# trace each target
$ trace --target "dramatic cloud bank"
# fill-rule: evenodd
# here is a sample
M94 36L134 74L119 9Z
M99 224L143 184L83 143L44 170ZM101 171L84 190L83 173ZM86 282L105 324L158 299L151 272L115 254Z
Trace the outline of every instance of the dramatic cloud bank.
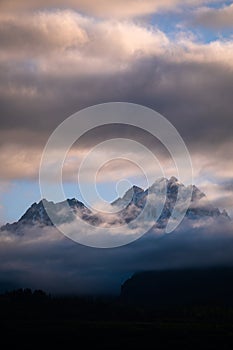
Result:
M152 231L134 243L119 248L109 249L97 249L84 247L65 238L53 228L42 229L34 228L26 231L24 236L18 237L3 231L0 238L0 278L2 290L20 287L42 288L52 293L107 294L112 293L116 294L120 292L120 287L123 282L136 271L171 268L189 267L224 266L233 266L233 246L232 223L221 220L211 219L203 221L186 221L172 234L166 235L160 230Z
M24 13L20 16L13 13L2 15L0 29L1 50L0 55L1 77L0 89L1 115L1 174L3 178L36 178L37 171L42 150L48 136L59 123L72 113L84 107L97 103L113 101L129 101L149 106L164 114L177 128L186 141L191 153L196 150L209 159L211 151L216 158L216 152L222 155L218 158L224 165L220 167L216 164L215 171L225 169L229 163L227 152L232 146L232 102L231 93L233 86L232 72L233 52L233 44L231 40L217 40L204 44L188 34L182 33L172 39L165 33L155 27L130 21L108 20L98 20L70 10L32 12L32 14ZM93 144L95 139L100 140L107 131L92 133L90 139ZM129 135L125 130L125 137L132 135L129 129ZM108 136L111 137L113 131L109 130Z
M81 109L96 104L115 101L131 102L152 108L164 115L178 130L191 153L194 171L194 181L220 209L226 208L233 215L232 189L233 169L232 151L233 109L233 36L226 31L232 28L232 16L233 6L229 2L210 0L157 0L101 1L83 0L55 1L1 0L0 5L0 103L1 107L0 154L0 223L5 223L5 207L12 209L15 203L26 206L25 188L28 183L38 184L38 175L41 156L47 139L57 126L69 116ZM26 233L25 238L16 238L8 235L1 238L0 251L1 280L18 285L44 287L52 291L88 291L98 276L101 291L111 285L117 289L124 278L138 269L197 264L231 263L231 226L216 225L206 230L203 223L200 228L183 226L174 235L156 239L149 235L136 243L118 250L106 251L90 249L76 245L52 230ZM119 136L136 140L154 152L165 170L165 177L176 175L174 164L166 151L150 134L136 128L115 125L101 127L88 132L73 147L67 155L63 173L64 181L68 183L76 182L77 169L90 148L104 140ZM98 175L97 183L105 183L139 175L139 170L126 162L107 164ZM158 172L144 155L138 154L138 159L143 158L146 170L156 178ZM11 202L7 194L17 181L21 190ZM94 162L85 174L88 181L95 166ZM133 156L130 149L127 156ZM98 154L100 161L104 154Z

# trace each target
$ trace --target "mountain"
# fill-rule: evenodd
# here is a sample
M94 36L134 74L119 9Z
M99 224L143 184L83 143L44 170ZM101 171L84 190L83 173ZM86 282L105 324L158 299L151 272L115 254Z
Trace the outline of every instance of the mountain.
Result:
M190 219L198 219L204 217L225 217L229 219L228 213L224 210L222 212L211 204L204 193L199 190L194 184L186 187L181 183L179 182L177 178L173 176L169 179L161 178L155 181L148 189L144 190L136 186L134 186L126 192L124 196L114 201L111 205L118 206L120 210L123 207L121 215L128 222L136 218L136 217L145 206L149 194L155 196L156 204L161 200L161 194L166 193L166 199L162 210L157 222L157 227L164 227L169 219L177 201L177 196L179 191L181 201L185 200L190 192L192 191L191 202L185 216ZM151 216L155 218L155 208L149 208ZM149 212L148 214L148 220L150 217Z
M33 203L31 206L23 215L18 221L11 224L7 223L7 224L1 227L1 231L5 231L4 230L12 232L23 233L25 226L30 227L36 226L41 227L45 227L54 226L50 218L47 213L46 209L50 208L49 209L55 219L56 223L60 224L72 222L75 215L77 215L84 220L87 220L94 225L100 224L100 219L95 215L81 202L74 198L72 199L68 199L65 201L57 203L44 199L37 203ZM68 209L66 208L68 203Z
M127 191L122 198L117 199L110 204L119 208L118 217L113 223L127 223L135 219L145 207L144 219L149 220L155 220L157 208L161 205L162 210L160 215L156 222L156 226L161 228L165 227L167 222L170 217L177 200L178 191L182 202L192 190L191 202L185 216L192 220L210 217L222 217L229 219L227 212L225 210L221 211L213 206L207 199L204 193L199 190L196 186L192 185L186 187L177 180L174 176L169 179L161 178L155 181L148 189L144 190L140 187L134 186ZM8 223L1 227L1 231L7 230L11 232L22 233L25 226L34 226L45 227L54 226L45 209L48 208L52 213L55 220L56 224L60 224L72 222L76 214L82 219L87 221L93 225L98 225L103 223L103 218L99 215L93 213L81 202L74 198L62 202L56 203L45 199L33 204L17 222L10 224ZM150 205L145 208L149 196L154 196L155 200L155 205ZM165 202L163 203L164 198L161 194L165 194Z
M194 268L153 271L145 271L133 274L132 277L125 281L121 287L121 301L135 305L144 305L162 307L182 305L209 305L214 304L215 306L220 304L233 305L232 293L233 293L233 267L220 267L218 268Z
M132 203L139 207L143 208L145 203L144 203L146 198L144 197L146 196L145 191L141 188L134 185L133 187L128 190L127 191L122 198L119 198L112 202L112 205L117 206L124 208L125 207L130 203L132 204Z

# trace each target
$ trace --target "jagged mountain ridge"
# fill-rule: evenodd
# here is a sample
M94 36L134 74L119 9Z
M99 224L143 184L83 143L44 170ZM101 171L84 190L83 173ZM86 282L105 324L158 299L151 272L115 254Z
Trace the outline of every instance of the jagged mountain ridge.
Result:
M45 198L38 203L33 203L31 206L23 215L18 221L11 224L7 223L7 224L1 227L1 231L7 230L13 232L20 232L26 226L34 226L36 225L40 227L51 226L55 226L47 213L46 208L50 209L54 216L57 224L69 223L74 219L74 215L78 215L80 217L84 220L87 220L94 225L98 224L100 220L97 216L92 213L83 203L74 198L61 202L55 203L51 201L47 201ZM64 210L67 204L71 210L70 211L66 211L64 216Z
M185 199L187 191L190 191L190 186L192 191L191 203L186 213L187 219L196 219L208 217L224 217L230 219L227 213L224 209L222 212L209 203L204 193L199 190L195 185L191 185L187 187L180 183L174 176L169 179L162 178L155 181L152 186L145 190L135 185L126 192L123 197L118 199L110 204L119 207L119 218L118 223L127 223L135 219L140 213L145 206L149 194L153 194L158 200L164 188L166 192L166 199L161 213L156 222L157 227L164 227L170 217L177 200L178 190ZM32 205L17 222L10 224L8 223L1 227L1 231L7 230L13 232L19 232L23 230L25 226L34 226L36 225L40 227L54 226L46 211L48 207L52 210L53 214L56 219L56 223L61 224L71 222L74 218L74 214L94 225L98 225L102 223L102 218L96 214L92 213L83 203L74 198L62 202L56 203L44 199L37 203L33 203ZM155 211L153 207L148 214L148 219L155 218ZM63 210L67 203L71 210L63 216Z
M133 218L126 218L130 207L135 207L135 216L137 216L141 209L144 208L148 194L150 193L154 194L159 197L164 188L166 189L166 199L160 216L157 221L157 226L164 226L170 217L177 200L178 190L185 199L187 193L191 188L192 193L191 198L191 202L188 209L186 213L186 217L190 219L197 219L201 217L217 217L221 216L229 218L227 213L224 209L222 212L217 208L212 205L207 199L206 195L198 189L195 185L191 185L186 187L178 181L176 177L171 177L169 180L164 178L159 179L153 183L151 187L150 187L144 191L144 190L136 186L134 186L127 191L123 197L118 199L111 204L126 208L122 212L128 222ZM129 197L131 199L129 202ZM129 211L132 213L132 210Z

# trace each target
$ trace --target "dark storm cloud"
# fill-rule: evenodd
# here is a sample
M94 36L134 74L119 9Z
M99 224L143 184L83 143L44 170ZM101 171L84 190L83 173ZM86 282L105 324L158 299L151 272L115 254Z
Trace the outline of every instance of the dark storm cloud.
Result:
M122 101L140 104L150 107L161 113L173 123L183 138L191 152L205 154L214 153L222 169L222 160L228 158L232 135L233 120L232 116L233 66L233 41L219 41L205 44L198 42L187 36L171 40L162 31L131 21L97 20L70 10L25 13L17 17L14 12L3 14L0 29L0 103L1 107L0 156L1 171L4 178L17 178L17 173L26 178L34 177L39 165L38 161L47 139L56 127L70 115L83 108L96 104L115 101ZM103 127L88 133L80 142L79 146L87 148L107 138L123 136L133 138L152 148L157 148L159 144L141 130L118 126ZM18 147L27 158L34 159L33 164L34 171L22 172L24 165L21 158L17 159L15 151Z
M161 235L159 239L153 232L145 236L132 244L118 248L110 249L95 249L82 246L64 238L52 229L46 230L29 230L24 237L13 238L5 233L5 241L1 237L0 256L0 280L3 288L7 286L41 288L54 293L119 293L122 282L136 271L171 268L233 265L233 248L232 223L216 222L207 222L183 223L176 231L168 235Z
M41 133L49 135L57 125L70 115L76 111L94 104L115 101L121 101L137 103L150 107L161 113L171 121L188 144L197 147L217 145L232 139L233 120L232 115L232 104L233 76L226 67L217 64L177 63L170 63L154 58L149 59L142 59L132 65L128 72L98 76L87 77L69 76L65 77L55 76L49 76L23 71L14 73L14 67L12 67L11 76L14 77L13 84L18 90L14 94L0 95L1 111L1 127L6 130L13 129L27 129L38 132L38 139ZM8 88L7 81L9 77L7 72L3 72L1 81ZM90 138L93 142L93 133ZM103 130L105 135L107 130Z

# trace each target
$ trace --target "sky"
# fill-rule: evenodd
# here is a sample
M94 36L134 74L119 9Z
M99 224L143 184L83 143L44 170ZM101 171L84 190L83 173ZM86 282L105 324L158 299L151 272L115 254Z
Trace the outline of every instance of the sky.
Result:
M1 0L0 5L0 122L0 224L17 220L32 203L40 200L38 178L41 156L47 140L56 127L72 114L92 105L117 101L134 103L149 107L160 113L174 125L187 145L193 164L194 182L216 206L233 214L233 163L232 158L233 102L232 98L233 84L233 5L232 1L198 0L131 0L125 1L61 0L55 1ZM83 199L78 189L76 173L85 154L94 146L104 140L120 136L133 138L159 155L167 177L175 175L166 153L151 136L140 130L118 126L109 128L101 127L84 135L68 154L64 175L64 186L67 197ZM112 162L101 171L96 183L102 196L109 201L117 197L116 185L122 178L128 181L121 188L120 195L130 183L146 187L145 181L132 165ZM157 174L156 168L150 170L156 180Z
M191 156L193 168L193 179L189 178L185 168L182 175L186 181L196 184L216 207L226 210L233 218L233 162L232 158L233 140L232 136L233 124L233 1L201 0L65 0L0 0L0 225L17 220L33 202L40 200L39 173L41 158L46 144L53 131L70 116L86 107L112 102L128 102L151 108L165 117L176 129L184 141ZM173 233L164 235L162 231L154 228L136 241L118 248L100 249L83 246L65 237L54 228L44 228L32 227L19 236L4 231L0 233L0 291L21 287L39 288L54 293L119 293L121 284L135 272L143 270L202 266L233 266L232 222L221 218L185 220ZM127 125L113 124L98 127L88 131L77 140L66 155L62 174L65 196L71 198L76 197L86 204L77 179L78 172L89 152L105 141L117 138L134 140L154 154L159 159L155 167L149 155L131 148L127 149L127 159L114 159L114 150L111 146L106 149L98 148L98 153L83 171L84 189L91 189L94 171L101 164L94 183L101 197L110 202L123 193L133 184L146 188L148 184L143 171L147 172L152 180L160 176L161 168L166 177L177 176L175 165L165 147L146 130ZM54 150L54 157L60 152L59 148ZM110 160L105 162L107 154Z

